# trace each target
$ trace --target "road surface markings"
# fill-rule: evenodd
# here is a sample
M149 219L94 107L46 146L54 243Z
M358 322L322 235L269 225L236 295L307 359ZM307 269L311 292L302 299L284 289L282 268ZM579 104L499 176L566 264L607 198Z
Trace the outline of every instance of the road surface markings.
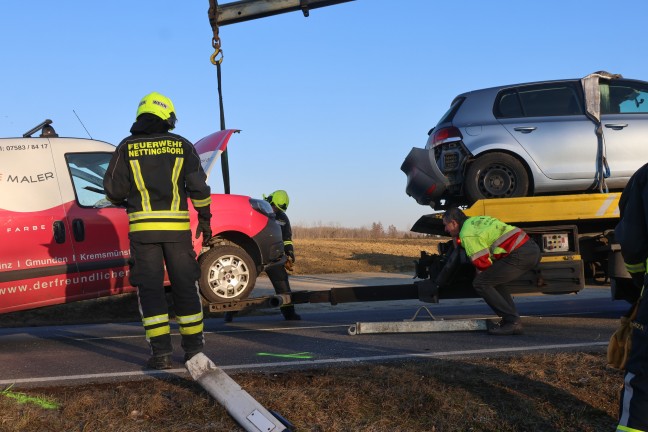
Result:
M428 353L413 353L377 356L322 359L315 360L249 364L218 366L222 369L238 371L249 369L255 370L267 368L305 366L324 365L348 363L360 363L367 362L431 358L474 355L487 355L497 353L516 353L530 351L564 349L600 347L607 346L609 341L603 342L591 342L564 344L554 344L523 347L513 347L486 349L451 351ZM188 375L186 368L178 368L164 371L143 371L139 370L113 373L89 374L16 379L0 380L0 385L19 384L43 384L49 382L64 382L78 380L96 381L102 379L131 378L149 376L175 374L176 375Z
M303 352L290 354L270 353L261 352L256 354L258 355L256 356L263 356L283 358L304 359L312 359L313 357L310 352Z

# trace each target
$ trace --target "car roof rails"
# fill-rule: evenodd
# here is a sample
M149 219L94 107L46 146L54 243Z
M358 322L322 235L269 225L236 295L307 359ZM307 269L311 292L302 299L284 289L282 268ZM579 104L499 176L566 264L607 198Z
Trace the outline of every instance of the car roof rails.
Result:
M47 119L42 122L22 135L24 139L32 136L36 132L41 129L41 133L40 137L58 137L58 135L51 124L53 120Z

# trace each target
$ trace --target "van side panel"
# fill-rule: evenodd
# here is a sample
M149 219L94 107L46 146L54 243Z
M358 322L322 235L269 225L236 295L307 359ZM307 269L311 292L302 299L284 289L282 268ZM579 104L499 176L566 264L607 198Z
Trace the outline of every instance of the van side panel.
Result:
M78 295L82 290L75 261L70 229L66 220L49 141L45 138L25 140L0 140L0 228L2 235L0 242L0 313L65 302L68 297Z

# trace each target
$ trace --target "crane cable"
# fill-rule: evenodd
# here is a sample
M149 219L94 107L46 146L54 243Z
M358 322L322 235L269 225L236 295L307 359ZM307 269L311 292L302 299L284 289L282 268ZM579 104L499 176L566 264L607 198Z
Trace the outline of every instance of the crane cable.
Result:
M210 58L211 63L216 66L217 72L217 78L220 118L220 130L225 130L225 119L222 92L221 75L221 64L223 60L223 52L221 48L221 41L219 36L218 17L218 7L217 0L210 0L210 6L208 12L209 21L213 32L212 45L214 51ZM227 148L221 155L221 164L224 186L224 194L230 194L230 188L229 169Z

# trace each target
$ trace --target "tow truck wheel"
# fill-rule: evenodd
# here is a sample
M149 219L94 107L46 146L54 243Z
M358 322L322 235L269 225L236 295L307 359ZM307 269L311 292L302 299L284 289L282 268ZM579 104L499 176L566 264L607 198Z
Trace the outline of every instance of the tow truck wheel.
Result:
M471 204L480 199L491 198L506 198L527 196L529 186L529 179L526 171L522 163L512 156L504 153L490 153L478 158L469 165L467 172L465 182L465 194Z
M254 288L257 276L256 267L253 260L245 250L237 246L230 245L216 246L201 255L198 260L201 268L201 276L199 280L200 293L210 302L224 302L246 298Z

